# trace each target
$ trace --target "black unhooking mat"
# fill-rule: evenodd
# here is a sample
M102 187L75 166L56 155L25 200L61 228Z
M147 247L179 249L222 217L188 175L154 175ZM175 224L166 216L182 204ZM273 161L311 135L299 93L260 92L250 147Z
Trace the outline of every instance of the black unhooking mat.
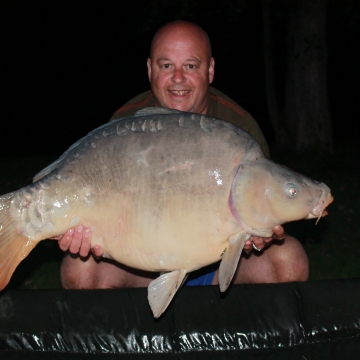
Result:
M146 289L131 289L79 291L53 290L12 290L0 292L0 359L25 359L30 360L55 359L163 359L284 359L289 360L360 359L360 279L261 285L234 285L226 293L221 295L217 286L197 287L183 287L160 319L154 319L148 305Z

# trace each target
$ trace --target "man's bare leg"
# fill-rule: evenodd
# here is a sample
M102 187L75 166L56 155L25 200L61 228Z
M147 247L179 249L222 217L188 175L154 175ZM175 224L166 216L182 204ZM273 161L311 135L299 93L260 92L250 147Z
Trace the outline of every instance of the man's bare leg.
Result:
M241 257L238 268L234 276L233 283L272 283L292 281L307 281L309 274L309 267L307 255L299 242L293 237L286 235L285 241L274 241L272 245L259 252L253 250L249 255L245 254ZM158 274L133 269L117 263L103 259L99 259L90 255L84 257L68 252L64 257L61 268L61 280L64 288L73 289L117 288L126 287L147 287L151 280L158 276ZM66 244L66 237L73 239L71 251L76 253L79 249L81 241L90 241L85 237L82 238L84 230L82 227L74 231L66 233L64 236ZM101 256L103 249L94 247L93 252L96 256ZM216 273L212 284L218 284L218 272Z
M63 287L67 289L91 289L133 287L147 287L151 280L157 277L157 273L147 272L130 268L116 262L102 258L103 250L100 246L96 245L91 249L91 229L80 225L75 228L70 229L62 236L58 237L60 248L66 252L62 261L60 273Z
M151 281L159 275L158 273L148 272L143 271L130 268L111 260L103 259L97 259L91 254L85 258L68 253L63 258L60 271L62 284L65 289L103 289L112 288L135 287L147 287Z

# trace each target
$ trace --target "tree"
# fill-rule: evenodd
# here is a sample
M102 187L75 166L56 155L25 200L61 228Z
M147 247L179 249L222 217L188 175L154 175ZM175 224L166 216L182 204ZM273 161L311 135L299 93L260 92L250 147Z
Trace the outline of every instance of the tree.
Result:
M278 98L276 93L274 64L273 63L271 25L270 15L272 0L263 0L264 42L264 48L266 79L266 91L269 116L274 129L277 146L281 149L294 149L299 152L314 149L323 153L331 153L333 149L332 127L328 102L327 89L327 57L326 32L326 20L327 0L291 0L286 2L288 17L287 58L285 88L285 102L283 110L279 111Z

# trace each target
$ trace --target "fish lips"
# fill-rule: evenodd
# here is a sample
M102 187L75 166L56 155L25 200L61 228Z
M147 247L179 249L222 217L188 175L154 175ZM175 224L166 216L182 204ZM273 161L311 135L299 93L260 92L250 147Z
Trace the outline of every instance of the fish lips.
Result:
M326 210L327 206L331 204L332 203L334 199L331 193L327 193L323 192L317 204L308 215L305 219L310 219L317 218L316 225L322 216L323 217L327 215L328 211Z

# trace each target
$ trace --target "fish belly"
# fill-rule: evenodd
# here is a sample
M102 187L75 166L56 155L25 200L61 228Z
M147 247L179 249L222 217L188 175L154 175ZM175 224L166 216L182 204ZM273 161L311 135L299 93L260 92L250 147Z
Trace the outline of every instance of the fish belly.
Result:
M232 218L230 212L226 207L221 211L215 207L220 205L212 198L206 201L202 195L202 203L193 199L188 203L175 198L162 206L157 200L155 207L153 202L131 202L125 197L114 197L107 204L86 219L87 225L93 229L92 245L100 244L104 248L106 256L126 265L143 270L154 271L166 271L178 269L186 269L190 271L220 260L221 255L227 246L229 236L238 230L238 225Z
M37 182L17 192L12 204L12 213L18 232L33 242L62 234L69 228L81 224L93 230L92 245L102 245L106 256L130 266L146 270L159 271L173 269L194 269L219 260L227 245L228 238L240 229L229 209L229 196L232 182L247 146L239 147L238 134L217 122L211 131L205 131L193 120L187 122L186 128L181 127L177 121L164 122L164 128L156 133L140 131L135 127L121 137L117 123L109 124L107 129L87 137L38 177Z
M121 192L105 191L102 187L102 192L92 196L92 204L83 192L75 191L80 186L74 186L75 181L68 188L57 179L47 190L37 184L31 185L18 191L13 199L11 213L17 228L17 232L23 236L25 240L38 241L63 234L67 229L80 224L92 228L92 246L99 245L103 247L106 257L135 268L152 271L164 271L178 269L196 269L219 260L226 247L229 236L236 231L238 226L231 215L227 202L226 192L211 190L207 193L190 193L184 190L150 191L148 187L139 186Z

